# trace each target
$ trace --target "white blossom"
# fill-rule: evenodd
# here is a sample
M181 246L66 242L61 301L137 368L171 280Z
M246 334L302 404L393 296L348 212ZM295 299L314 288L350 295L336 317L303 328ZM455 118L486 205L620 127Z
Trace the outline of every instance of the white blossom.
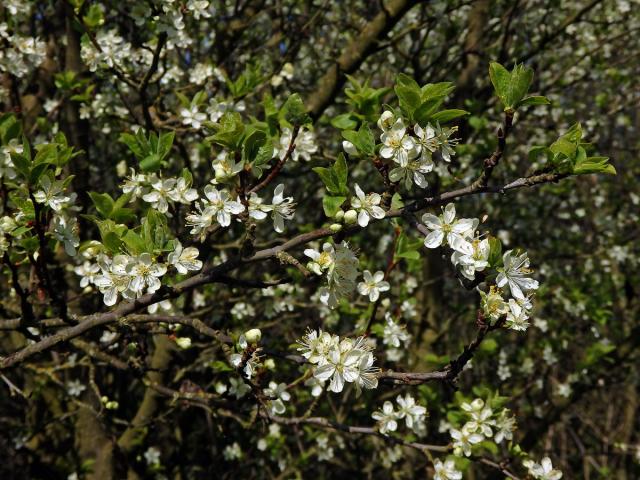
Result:
M381 202L381 196L377 193L373 193L365 195L357 183L355 186L356 197L352 197L351 202L352 208L358 212L358 224L363 228L367 226L371 217L377 219L381 219L385 217L385 211L379 206Z
M445 207L442 215L438 216L429 213L423 214L422 221L431 232L425 237L424 244L427 248L436 248L446 243L454 250L467 255L473 255L474 252L473 247L469 239L473 234L478 224L478 219L468 219L464 218L456 220L455 216L456 214L455 205L451 203Z
M377 301L380 295L380 292L384 292L389 290L390 286L388 282L384 280L384 272L378 271L373 274L368 270L363 271L363 281L359 283L357 287L358 291L361 295L368 296L370 301L373 302Z
M168 262L181 274L186 274L190 271L197 271L201 269L203 264L201 260L197 260L199 253L198 249L194 247L183 248L182 244L176 240L176 245L173 252L168 255Z
M512 250L508 250L503 256L503 267L498 268L499 273L496 279L497 286L501 288L508 284L511 294L517 299L525 299L524 292L538 289L539 285L538 281L531 279L527 275L531 273L528 256L526 252L519 255Z

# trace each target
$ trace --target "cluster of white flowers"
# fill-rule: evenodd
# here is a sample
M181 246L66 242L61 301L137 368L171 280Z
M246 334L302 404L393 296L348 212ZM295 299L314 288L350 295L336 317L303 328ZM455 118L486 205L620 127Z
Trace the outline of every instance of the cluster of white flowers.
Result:
M327 332L311 330L297 342L301 345L298 349L310 364L314 364L313 376L322 383L330 379L329 391L339 392L343 390L345 382L354 384L359 391L361 387L369 389L376 388L378 384L377 373L378 369L372 366L375 359L372 353L372 348L362 336L354 340L333 335Z
M385 312L385 322L383 330L383 344L387 347L386 354L388 360L393 361L399 361L406 350L411 340L411 336L405 326L398 324L393 318L390 312Z
M343 241L342 243L335 246L329 243L324 243L321 253L311 248L304 251L305 255L312 259L308 264L308 269L318 275L322 275L326 273L328 285L320 288L320 298L323 303L331 308L336 308L340 299L348 296L355 290L359 264L358 259L347 243Z
M249 202L249 216L256 220L264 220L270 214L273 221L273 225L276 232L281 233L284 231L284 220L292 220L295 214L295 204L292 197L284 197L284 185L280 184L276 186L271 204L263 203L263 199L254 192L250 195Z
M23 146L19 143L17 139L11 139L8 144L0 147L0 179L6 178L10 180L16 177L15 165L13 163L11 156L12 153L23 153Z
M199 271L202 267L202 262L197 259L199 252L195 247L183 248L180 242L176 241L174 251L167 256L168 264L156 261L149 252L134 256L119 254L111 258L103 254L98 255L95 264L87 260L73 270L81 277L80 285L83 289L94 284L104 296L103 300L106 306L113 306L117 301L119 295L126 299L135 299L145 293L152 293L158 290L161 285L160 278L166 274L168 265L172 265L179 274L185 274L191 271Z
M278 384L271 380L268 387L263 390L264 394L271 398L269 401L269 407L272 415L280 415L284 413L286 409L284 403L290 400L291 396L287 389L287 385L283 383Z
M450 428L449 432L453 440L454 454L461 455L470 456L474 445L492 437L495 443L500 443L505 440L512 440L515 427L515 422L514 418L508 415L508 409L503 409L498 415L494 415L492 408L479 397L469 403L465 402L460 407L469 415L470 420L465 423L461 429Z
M93 73L100 68L112 68L122 66L124 62L130 60L132 55L132 48L130 43L125 41L115 30L108 30L106 31L98 31L95 37L95 42L100 46L99 50L92 42L88 41L83 42L81 50L81 55L84 62Z
M315 136L312 132L308 131L301 127L294 142L295 147L291 155L291 159L297 162L301 158L306 161L310 161L313 154L317 152L318 148L315 142ZM292 142L293 132L289 127L284 127L279 140L278 145L274 150L273 156L280 159L284 158Z
M201 198L196 207L197 211L193 211L187 215L186 220L188 226L192 227L191 234L199 234L203 237L207 229L213 224L214 220L223 227L231 225L231 216L240 214L245 210L245 206L241 203L232 199L228 190L224 189L218 190L212 185L207 185L204 189L205 198Z
M123 193L131 195L131 202L139 198L150 204L161 213L167 214L168 210L169 204L175 202L189 205L198 198L197 191L191 187L190 181L182 177L172 178L162 178L154 173L149 174L137 173L131 168L130 176L125 178L125 180L121 186Z
M530 292L539 288L539 283L530 277L529 261L527 252L517 253L512 249L503 254L503 265L497 268L496 286L491 286L489 292L480 291L481 299L481 307L486 318L493 322L506 315L506 326L514 330L525 331L529 325L528 321L532 307ZM487 238L482 239L475 234L480 220L465 218L456 219L456 212L454 204L450 203L443 209L443 213L439 217L429 213L423 215L422 220L429 232L425 237L424 244L427 248L436 248L447 244L453 251L451 258L452 263L459 268L460 273L469 280L475 279L476 272L482 272L488 267L491 250L490 243ZM512 297L508 301L503 298L502 291L506 286Z
M7 72L19 78L25 77L42 63L46 57L46 43L40 39L9 32L9 26L5 23L0 23L0 42L7 43L0 50L0 72Z
M379 154L384 158L391 160L399 165L390 171L389 176L390 180L394 182L404 181L406 188L410 189L413 183L424 189L428 184L425 175L434 169L433 153L439 149L443 159L448 162L455 153L453 149L458 140L449 138L458 128L442 128L438 125L434 126L427 124L425 128L417 124L413 127L413 137L409 132L402 118L396 118L393 112L386 110L382 114L377 123L382 132L380 139L383 144Z
M523 462L523 465L528 469L528 473L536 480L560 480L564 474L561 471L554 469L551 461L549 457L544 457L540 464L528 459Z
M388 401L384 402L382 409L373 413L372 418L378 422L378 429L380 433L385 434L389 432L396 431L398 426L398 421L404 419L407 427L419 435L423 434L426 428L424 423L427 411L425 407L420 405L416 404L415 400L409 393L404 396L398 395L396 401L398 405L397 411L392 402Z
M236 353L230 354L229 359L232 366L237 369L242 368L246 378L252 378L255 374L261 362L259 357L260 349L257 345L261 338L261 331L258 329L251 329L240 336L236 345Z

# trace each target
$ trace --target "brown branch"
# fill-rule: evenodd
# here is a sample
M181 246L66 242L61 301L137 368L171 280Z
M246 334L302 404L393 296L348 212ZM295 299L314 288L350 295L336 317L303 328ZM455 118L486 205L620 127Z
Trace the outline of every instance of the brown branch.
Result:
M350 74L357 70L360 66L375 49L377 42L387 34L400 20L411 7L418 3L418 0L390 0L386 5L372 20L365 25L359 33L345 49L336 61L320 79L315 90L308 95L307 102L308 111L312 117L317 120L331 102L345 81L345 74Z

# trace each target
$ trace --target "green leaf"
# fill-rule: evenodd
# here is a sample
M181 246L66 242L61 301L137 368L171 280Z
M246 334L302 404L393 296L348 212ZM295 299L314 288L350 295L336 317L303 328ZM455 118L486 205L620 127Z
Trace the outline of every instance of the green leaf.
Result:
M40 178L49 167L50 165L46 163L41 163L34 166L31 170L29 177L29 183L32 185L37 185Z
M219 123L214 125L217 131L213 136L207 138L212 141L224 147L234 150L240 145L245 128L239 113L235 112L226 112L221 118Z
M488 261L490 266L495 268L495 267L500 265L502 261L502 246L501 242L498 238L490 236L488 239L490 247L490 251Z
M334 196L347 196L349 193L347 186L348 169L344 155L341 153L335 163L330 168L318 167L313 168L313 171L317 173L321 178L328 192Z
M432 115L431 117L431 121L445 123L452 120L469 114L470 112L464 110L458 109L449 109L447 110L443 110Z
M108 219L114 207L114 202L112 198L106 193L89 192L89 195L97 210L103 218Z
M265 145L267 141L267 137L266 133L260 130L255 130L248 135L247 135L243 143L242 156L243 160L247 162L253 162L256 158L260 152L260 148Z
M548 105L551 103L547 97L543 96L529 96L520 101L521 102L517 105L519 106L523 106L544 105Z
M174 130L169 132L161 133L158 142L156 151L162 160L166 158L166 157L170 152L174 141L175 135Z
M147 251L147 246L143 238L132 230L128 230L122 238L122 240L127 247L127 249L130 253L134 255L138 255Z
M158 154L154 153L140 160L139 166L141 171L146 173L147 172L153 172L158 170L162 167L162 163L161 158Z
M533 79L534 72L530 67L526 67L522 64L518 65L515 65L511 73L510 80L510 84L508 101L510 106L515 108L528 91Z
M399 237L397 242L396 249L396 257L401 258L416 260L420 258L420 254L419 251L421 247L423 242L418 239L412 239L408 237L402 232Z
M114 254L120 253L122 248L123 243L119 236L115 232L111 231L105 234L102 238L102 242L109 251Z
M306 108L301 98L298 94L292 94L286 101L281 110L281 116L292 125L303 126L312 123L311 117L307 114Z
M325 195L322 202L325 215L330 218L333 218L343 204L347 197L345 196L337 196Z
M334 117L331 121L332 126L341 130L354 129L356 128L358 124L357 120L353 118L351 113L345 113Z
M410 119L412 119L414 111L421 105L421 90L418 84L411 78L404 74L399 74L396 80L396 84L394 90L398 98L400 107L404 114Z
M375 151L375 139L367 123L363 123L358 131L348 130L342 132L342 136L353 144L360 153L366 156L372 156Z
M489 75L495 91L498 96L506 107L508 106L508 99L510 86L511 76L507 69L497 62L491 62L489 68Z

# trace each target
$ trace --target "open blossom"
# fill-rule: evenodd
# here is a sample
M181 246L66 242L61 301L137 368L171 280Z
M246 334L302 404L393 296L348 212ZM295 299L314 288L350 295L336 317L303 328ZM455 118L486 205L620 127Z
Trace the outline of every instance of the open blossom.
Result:
M536 463L531 460L526 460L522 463L528 470L530 475L537 480L560 480L564 474L562 472L553 468L552 463L549 457L544 457L540 464Z
M80 282L80 287L84 288L94 283L95 279L97 275L100 271L100 266L96 263L92 263L88 261L84 261L83 264L75 267L74 271L77 275L81 277Z
M471 455L472 446L484 441L484 437L480 434L471 432L463 427L461 430L455 429L450 429L450 434L453 440L454 453L458 456L461 452L467 457Z
M102 273L95 278L94 283L99 289L104 296L103 300L106 306L111 306L116 303L119 293L127 298L132 298L133 294L129 290L131 279L126 270L129 259L126 255L116 255L113 259L103 258L99 263Z
M174 188L176 184L176 180L174 178L164 179L157 178L151 185L152 190L141 197L146 202L150 203L153 207L161 213L166 213L168 210L168 200L170 197L170 193Z
M415 124L413 129L416 136L416 143L420 149L420 159L425 162L430 162L433 168L432 155L438 148L439 144L435 129L429 124L424 128L417 124Z
M474 250L470 241L478 224L478 220L465 218L459 219L455 218L456 212L454 203L450 203L445 207L442 215L438 216L429 213L423 214L422 221L431 232L425 237L424 244L427 248L436 248L446 243L454 250L466 255L474 255Z
M513 440L513 431L515 430L516 426L514 417L508 415L508 409L503 409L499 416L495 421L496 432L494 438L495 442L498 444L505 440Z
M216 157L212 163L215 175L215 178L211 180L211 184L217 184L235 177L244 167L244 163L241 161L236 162L233 155L231 155L226 150L222 150Z
M469 403L462 403L461 408L470 415L471 420L464 425L463 429L471 433L477 432L479 431L484 437L490 437L494 434L490 426L494 424L491 419L493 412L491 408L489 408L482 399L478 398Z
M435 128L435 133L439 147L440 147L442 157L446 162L450 162L451 157L455 155L454 147L458 142L460 140L450 138L452 134L456 132L459 129L455 126L450 128L443 128L438 124Z
M385 211L379 206L381 202L381 196L376 193L365 195L357 183L355 186L356 196L351 198L351 204L354 210L358 211L358 224L363 228L367 226L371 217L378 219L381 219L385 217Z
M77 222L75 218L71 217L66 217L59 215L55 215L52 224L52 233L55 239L59 241L63 244L66 253L70 256L75 256L77 252L77 248L80 243L79 237L77 235Z
M529 263L528 254L525 252L519 255L512 250L508 250L503 256L503 267L498 268L499 273L496 279L497 286L501 288L508 284L511 294L517 299L525 299L524 292L538 289L539 285L538 281L527 277L532 272L529 268Z
M207 115L202 112L198 112L199 108L197 105L193 105L188 108L184 108L180 110L180 114L182 118L182 123L185 125L190 126L196 129L199 129L204 121L207 120Z
M362 336L354 340L347 338L341 339L337 336L320 331L310 331L298 342L300 346L298 349L309 362L316 365L313 374L315 378L322 382L330 380L329 389L334 392L342 392L345 383L353 383L359 389L363 387L367 389L376 388L378 383L376 374L378 369L373 367L374 359L370 346Z
M462 472L456 469L455 464L453 460L447 460L443 463L440 459L436 459L434 463L434 480L462 480Z
M313 154L317 152L318 148L315 142L315 136L312 132L308 131L301 127L294 141L294 148L290 158L296 162L301 158L306 161L310 161ZM293 134L292 129L288 127L284 127L279 142L279 147L274 154L280 159L284 158L291 144Z
M224 227L231 225L231 215L236 215L244 211L245 207L240 203L231 199L228 192L224 189L219 191L213 185L207 185L204 190L206 198L196 205L197 212L192 212L186 217L187 225L192 227L191 234L203 233L206 229L212 225L214 217L219 224Z
M64 194L64 182L61 180L52 180L51 176L45 174L40 180L41 189L36 191L33 196L36 202L44 204L48 206L56 212L59 212L72 201L71 197Z
M274 191L274 196L270 208L272 216L274 228L276 232L281 233L284 231L284 219L289 220L293 219L295 212L295 204L292 197L284 197L284 184L279 184Z
M427 412L426 408L420 405L416 404L415 399L409 394L407 394L403 397L398 395L396 399L399 407L398 410L398 419L404 419L408 428L413 428L415 423L416 425L422 422Z
M131 195L131 201L143 196L148 180L147 175L140 173L136 173L134 169L131 169L130 172L131 172L129 177L126 177L124 182L121 186L123 193Z
M356 279L358 275L358 260L354 253L350 250L347 242L343 242L335 246L325 242L322 253L312 249L307 249L303 252L313 260L308 263L308 268L313 272L319 275L326 273L327 279L327 286L321 288L320 293L320 298L323 303L331 308L335 308L341 298L349 296L356 287Z
M510 299L508 304L509 308L505 324L507 327L517 331L526 331L530 324L528 320L529 318L527 310L520 305L518 301L514 299Z
M178 240L177 242L174 251L168 255L168 262L181 274L186 274L190 271L199 271L202 267L202 261L197 260L199 253L198 249L194 247L183 248L182 244Z
M363 273L363 282L358 283L358 292L362 295L368 296L370 301L373 302L377 301L381 292L388 291L390 287L389 283L384 280L384 272L378 271L372 275L370 271L366 270Z
M400 348L401 344L409 342L412 336L407 331L405 327L396 323L389 312L386 312L385 317L385 322L383 332L383 344L395 348Z
M407 134L405 125L401 119L397 119L392 128L383 132L380 138L383 144L379 154L384 158L392 160L402 166L406 166L409 160L417 155L416 144L412 137Z
M398 418L398 414L394 410L393 404L389 401L385 401L381 410L380 411L376 411L372 414L372 418L378 422L378 429L381 434L386 434L397 430L398 423L397 422Z
M488 294L481 290L479 290L481 297L481 301L480 306L483 312L484 316L494 322L495 322L501 317L509 312L509 306L495 286L491 286Z
M290 400L291 396L287 389L287 385L283 383L278 384L271 380L268 387L264 389L264 394L272 398L269 402L272 415L281 415L287 410L284 403Z
M392 128L396 120L394 114L390 110L385 110L379 118L377 122L377 126L384 132Z
M149 253L143 253L138 256L131 259L127 266L127 272L131 277L131 283L130 288L137 294L141 294L146 288L149 293L153 293L159 289L161 285L159 278L163 276L167 270L166 265L154 261Z
M489 264L490 247L489 240L485 238L481 240L477 238L470 242L473 250L473 254L464 254L458 251L454 251L451 258L452 263L460 267L460 271L464 277L470 280L475 279L475 272L484 270Z
M194 201L198 199L198 195L197 191L193 188L191 188L189 184L185 178L180 177L177 180L174 188L168 192L169 198L171 198L173 201L185 204L189 204Z
M392 169L389 173L389 179L393 182L404 182L405 188L410 189L414 183L421 188L426 188L428 185L425 175L433 170L434 164L430 157L426 158L422 156L418 156L408 160L407 164L403 166L398 166Z

